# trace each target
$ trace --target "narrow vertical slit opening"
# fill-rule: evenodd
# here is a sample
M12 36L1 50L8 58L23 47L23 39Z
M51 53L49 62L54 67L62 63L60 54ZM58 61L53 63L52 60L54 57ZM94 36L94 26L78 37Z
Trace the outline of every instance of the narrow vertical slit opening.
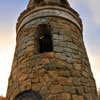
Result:
M38 48L39 53L49 52L53 52L53 44L52 40L51 29L50 25L42 24L43 25L39 25L37 29L38 30L37 33L38 37L37 35L38 39L38 43L37 43L39 47Z

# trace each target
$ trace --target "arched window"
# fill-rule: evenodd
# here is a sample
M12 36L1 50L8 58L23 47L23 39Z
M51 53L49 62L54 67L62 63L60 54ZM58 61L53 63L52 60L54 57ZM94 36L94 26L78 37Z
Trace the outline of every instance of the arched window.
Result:
M45 1L43 0L34 0L35 3L39 3Z
M37 29L38 30L37 33L38 37L37 35L38 40L37 38L38 41L39 51L39 53L49 52L52 52L53 50L52 41L51 28L49 25L43 24L41 25L39 25Z

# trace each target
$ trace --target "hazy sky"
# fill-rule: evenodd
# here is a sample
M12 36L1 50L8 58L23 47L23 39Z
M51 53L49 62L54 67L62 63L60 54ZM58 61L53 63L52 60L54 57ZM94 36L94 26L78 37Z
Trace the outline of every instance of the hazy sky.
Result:
M2 93L5 97L6 93L6 92L8 81L8 76L9 78L11 68L14 51L15 47L16 33L16 25L17 19L20 13L25 9L27 5L29 0L0 0L0 96ZM74 8L80 15L80 16L82 19L84 27L83 26L84 31L83 33L85 45L87 50L91 65L92 70L95 78L96 79L97 87L100 87L100 0L69 0L69 2L72 8Z

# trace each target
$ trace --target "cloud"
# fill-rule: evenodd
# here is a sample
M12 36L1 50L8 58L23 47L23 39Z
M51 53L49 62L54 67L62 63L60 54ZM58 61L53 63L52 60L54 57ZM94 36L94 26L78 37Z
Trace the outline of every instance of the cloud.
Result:
M90 10L93 16L92 17L95 23L95 24L100 25L100 19L99 21L100 17L100 0L88 0L90 1L86 1L88 5L88 7Z
M86 46L90 52L94 53L100 51L100 46L99 48L100 42L100 32L99 34L100 30L100 7L99 9L100 4L100 0L87 0L89 1L85 0L69 0L72 7L73 8L79 13L82 19L83 25L83 33Z
M99 21L100 15L100 0L87 0L89 1L85 0L69 0L69 1L73 8L74 6L76 10L77 8L81 7L82 8L83 7L83 11L86 6L87 10L88 8L90 12L87 13L91 13L92 16L91 17L94 22L96 25L100 25L100 19ZM82 6L82 5L83 5L84 6Z

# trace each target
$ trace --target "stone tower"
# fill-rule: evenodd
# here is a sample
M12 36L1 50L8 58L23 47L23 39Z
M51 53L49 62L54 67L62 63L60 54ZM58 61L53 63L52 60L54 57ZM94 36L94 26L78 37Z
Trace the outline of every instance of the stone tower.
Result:
M82 30L82 22L77 12L71 8L67 0L30 0L27 9L23 12L21 14L19 18L18 17L18 21L16 29L17 35L16 42L16 46L12 67L11 74L9 78L8 88L7 93L6 100L97 100L97 93L95 81L92 74L91 69L87 55L83 40Z

